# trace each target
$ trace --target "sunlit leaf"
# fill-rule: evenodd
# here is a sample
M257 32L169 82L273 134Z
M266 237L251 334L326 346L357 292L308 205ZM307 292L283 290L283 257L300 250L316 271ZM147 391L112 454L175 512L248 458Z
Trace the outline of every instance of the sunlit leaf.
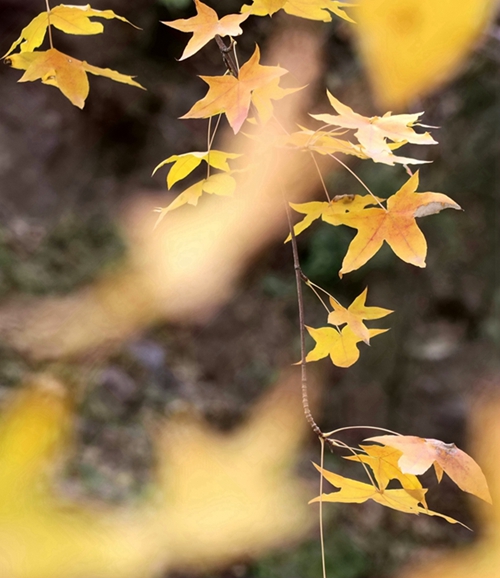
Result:
M50 14L50 25L68 34L81 35L93 35L102 33L104 29L102 23L91 20L91 18L118 19L133 26L135 26L125 18L118 15L111 10L95 10L88 5L84 6L74 6L62 4L51 9ZM32 52L42 44L45 38L49 22L49 18L47 12L42 12L29 23L22 31L20 36L12 45L9 50L2 58L8 57L19 45L21 52Z
M367 117L360 115L334 97L331 93L327 92L329 100L337 115L325 114L314 114L310 116L328 125L355 130L354 135L360 143L362 152L374 161L390 165L397 163L408 164L420 164L428 162L406 157L395 156L386 139L388 139L396 143L409 143L423 145L438 144L428 132L418 134L414 131L413 126L418 126L417 122L422 113L394 115L387 113L382 117Z
M183 32L192 32L193 36L188 43L180 59L181 60L187 59L198 51L217 35L222 37L227 36L234 36L241 35L243 31L239 25L250 15L246 14L233 14L225 16L219 20L216 12L211 8L199 0L194 0L196 7L197 15L188 19L180 19L169 22L163 22L165 25Z
M374 441L397 449L402 452L398 465L402 472L417 475L422 474L426 471L435 463L464 491L471 493L490 503L491 498L485 477L478 464L467 454L458 448L453 443L449 444L433 439L425 439L414 436L399 436L385 435L372 437L367 441Z
M334 0L253 0L252 5L243 5L242 12L248 12L254 15L261 16L272 15L280 9L291 15L303 18L328 22L332 20L331 12L341 18L350 22L354 22L344 10L344 8L351 8L352 4Z
M76 107L83 108L89 92L89 84L87 73L106 77L115 81L141 88L144 88L131 77L110 69L105 69L94 66L62 53L55 49L49 49L47 52L39 51L31 53L20 53L9 56L8 60L13 68L25 70L24 74L17 82L25 82L39 80L43 83L57 87Z

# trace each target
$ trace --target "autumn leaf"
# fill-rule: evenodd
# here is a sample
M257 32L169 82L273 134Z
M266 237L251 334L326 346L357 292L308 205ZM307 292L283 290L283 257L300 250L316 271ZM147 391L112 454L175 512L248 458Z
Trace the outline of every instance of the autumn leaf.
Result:
M242 12L254 15L261 16L271 15L281 9L291 15L303 18L328 22L332 20L331 12L341 18L350 22L355 22L346 13L343 8L348 7L352 7L352 4L333 0L253 0L252 5L243 5Z
M263 66L259 64L260 56L260 51L257 45L254 53L250 59L241 67L238 78L231 75L208 77L210 76L200 76L209 86L209 90L206 96L195 104L182 118L207 118L218 114L225 113L229 123L236 135L248 115L253 91L263 88L277 78L287 73L285 69L275 66ZM273 98L268 93L267 98Z
M180 19L170 22L161 22L172 28L185 32L192 32L193 34L179 60L183 60L188 58L197 52L217 35L222 37L227 36L236 36L242 34L241 24L250 14L234 14L225 16L219 20L216 12L211 8L199 0L194 0L196 7L197 15L188 19Z
M340 489L340 491L328 494L323 494L313 499L309 503L320 502L362 503L368 500L372 500L384 506L403 512L417 515L422 514L441 517L451 523L457 523L464 525L460 522L452 518L421 506L419 499L414 497L404 489L379 489L372 485L347 478L321 468L315 464L313 464L323 477L335 487Z
M260 88L255 89L252 94L252 102L258 112L260 120L264 123L267 123L273 115L273 107L272 100L279 100L304 88L305 87L291 88L283 88L279 86L280 79L275 77L272 81Z
M391 480L398 480L403 488L414 498L415 498L426 507L425 494L427 490L423 489L421 483L415 475L402 472L399 468L398 461L402 454L402 452L394 448L384 446L370 445L361 445L360 447L366 453L349 456L344 456L344 459L350 460L355 462L367 464L372 470L380 490L385 490Z
M453 444L447 444L441 441L433 439L425 439L414 436L399 436L386 435L371 437L366 441L372 441L395 448L402 452L398 465L402 472L410 474L421 475L435 463L464 491L475 495L491 504L491 498L486 480L479 465L467 454Z
M213 175L194 184L179 195L171 204L164 208L159 208L155 210L160 214L155 225L156 227L167 213L185 204L196 206L200 197L203 193L214 194L220 196L232 196L236 188L236 182L234 178L227 174L223 173Z
M306 362L316 361L329 356L333 364L339 367L351 367L359 358L359 351L356 344L364 340L354 333L350 326L346 325L341 331L331 327L322 327L317 329L305 326L309 333L316 343L315 347L306 355ZM385 333L389 329L368 329L370 338L380 334Z
M90 20L94 17L106 19L118 19L131 25L137 28L125 18L118 15L111 10L95 10L88 5L84 6L74 6L62 4L50 10L50 25L68 34L81 35L93 35L102 33L104 29L102 23ZM20 45L21 52L32 52L43 43L49 23L49 18L46 11L41 13L30 22L22 31L20 36L12 45L9 50L2 58L6 58Z
M409 143L422 145L438 144L428 132L418 134L414 131L413 126L419 126L417 122L422 113L394 115L387 113L382 117L365 117L355 112L348 106L342 103L327 90L328 98L337 115L325 114L311 114L312 117L328 125L342 127L348 129L357 130L354 134L361 146L361 151L374 161L390 165L397 163L408 164L420 164L428 162L406 157L402 157L394 155L387 139L397 143Z
M454 0L363 0L358 2L354 14L357 23L354 32L370 80L379 101L386 107L400 107L426 95L454 75L475 47L495 10L497 3L493 0L461 0L459 4Z
M330 155L338 153L353 155L363 159L369 158L363 151L361 145L356 145L344 139L337 138L338 132L314 131L307 129L303 129L288 136L283 140L285 145L290 145L306 151L315 152L324 155ZM345 134L346 130L341 133Z
M350 244L342 265L340 275L359 269L363 265L377 253L385 240L401 260L419 267L425 267L425 259L427 251L427 244L423 234L416 224L415 218L437 213L444 209L449 208L460 210L460 206L447 196L439 193L430 192L416 193L419 181L418 171L398 191L387 200L387 209L373 207L351 212L343 216L343 224L358 230L357 234Z
M242 156L235 153L230 153L214 150L204 152L191 152L178 155L173 155L158 164L154 170L153 175L162 167L170 163L174 163L169 172L167 178L167 185L169 189L177 182L183 179L192 172L204 161L212 167L227 172L231 171L228 163L228 159L234 159Z
M378 307L367 307L365 303L368 289L366 288L352 303L347 309L341 305L338 301L330 297L330 303L333 309L328 318L328 323L338 326L346 324L350 327L353 333L368 345L370 336L368 328L364 325L363 320L372 320L381 318L386 316L394 311Z
M369 205L373 205L377 202L377 198L370 195L337 195L329 202L320 202L316 201L305 203L290 203L290 207L302 214L306 214L305 218L294 226L294 232L296 236L305 230L316 220L320 218L324 221L335 226L343 223L343 217L353 211L358 211ZM292 235L288 235L286 242L290 241Z
M44 52L40 51L29 53L25 52L11 55L8 60L13 68L25 70L24 74L17 82L24 82L40 80L45 84L57 87L76 107L83 108L89 92L89 84L87 72L95 75L107 77L115 81L131 85L142 89L144 88L131 77L110 69L105 69L91 65L62 53L55 49L50 49Z

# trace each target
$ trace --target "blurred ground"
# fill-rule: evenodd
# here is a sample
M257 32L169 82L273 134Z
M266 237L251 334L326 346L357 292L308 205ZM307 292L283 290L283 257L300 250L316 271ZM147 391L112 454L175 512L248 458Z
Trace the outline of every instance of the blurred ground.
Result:
M475 400L500 374L500 197L497 183L500 43L489 37L469 61L461 76L438 94L415 104L411 112L425 110L424 123L443 127L433 132L440 145L414 154L435 162L422 170L421 189L447 193L464 208L464 213L446 212L420 223L429 243L428 267L421 271L396 260L387 247L365 267L340 281L336 276L351 232L317 224L300 238L303 271L347 304L368 284L369 303L396 310L386 323L392 330L363 349L359 363L345 371L323 362L310 369L325 383L319 420L325 430L348 425L375 425L454 443L467 450L466 427ZM117 221L121 206L132 196L151 197L152 209L164 193L163 176L149 178L154 165L171 154L204 149L205 122L176 120L205 90L195 74L220 73L220 56L214 46L184 63L176 63L186 37L157 23L187 15L154 1L108 0L93 7L113 9L144 29L142 33L119 23L108 24L104 35L88 39L57 36L57 46L92 63L136 75L148 90L147 94L94 77L85 110L74 109L56 90L38 83L16 84L19 73L4 66L0 70L0 175L2 184L0 210L0 293L5 300L19 294L64 294L95 279L104 269L116 267L126 252ZM80 407L78 451L66 473L77 492L121 503L141 494L149 478L152 456L145 424L150 416L168 414L187 404L193 404L221 429L233 428L277 375L278 369L299 359L297 311L290 246L270 246L247 274L231 301L208 322L195 326L158 325L116 351L94 359L76 360L57 368L87 386ZM440 550L475 538L464 530L432 519L415 518L383 510L374 504L339 507L327 528L328 578L381 578L404 562L432 556ZM336 96L363 114L379 114L366 97L367 87L350 42L348 27L338 23L325 29L325 83ZM320 563L317 535L303 544L259 561L243 560L219 576L319 577ZM42 9L41 1L0 0L0 30L5 52L27 22ZM404 171L367 162L349 165L382 197L394 192L405 179ZM42 368L1 344L0 392L3 396L29 370ZM444 482L429 505L468 524L474 523L463 494ZM292 16L250 21L238 46L245 58L256 41L265 43L273 24L297 25ZM337 171L326 178L334 194L358 193L360 188L349 174ZM324 314L313 295L306 296L306 323L321 323ZM319 458L313 437L304 454L304 473L314 479L307 460ZM316 111L326 111L324 92L320 89ZM239 3L226 2L227 12Z

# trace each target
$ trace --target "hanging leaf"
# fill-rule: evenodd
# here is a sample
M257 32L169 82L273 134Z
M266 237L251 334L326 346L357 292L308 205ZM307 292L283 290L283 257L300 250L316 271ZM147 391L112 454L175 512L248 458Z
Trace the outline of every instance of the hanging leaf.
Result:
M160 215L155 225L156 227L167 213L183 205L188 204L196 206L200 197L203 193L214 194L220 196L232 196L236 188L236 182L234 178L227 174L223 173L219 173L202 180L194 184L179 195L171 204L164 208L155 209Z
M391 480L395 480L399 481L403 489L426 507L425 494L427 490L423 489L421 483L415 475L402 472L399 468L398 461L402 454L402 452L394 448L374 445L361 445L360 447L366 453L349 456L344 456L344 459L368 465L373 472L379 489L384 491Z
M449 208L460 210L460 206L447 196L439 193L428 192L424 193L415 193L419 182L418 171L403 185L399 191L387 200L387 209L373 207L350 212L342 217L342 223L359 231L350 244L342 265L340 275L359 269L363 265L377 253L385 240L400 259L406 262L424 268L427 249L427 244L423 234L416 224L415 218L437 213L444 209Z
M366 288L352 303L347 310L337 301L330 297L330 303L333 310L328 317L328 323L338 326L345 324L349 326L353 333L368 345L370 336L368 328L364 325L363 320L375 320L386 316L394 311L378 307L367 307L365 303L368 289Z
M294 232L296 236L306 229L316 220L320 218L324 221L335 226L343 223L343 217L353 211L358 211L369 205L375 204L378 198L370 195L337 195L329 202L312 202L296 204L297 203L290 203L290 207L302 214L306 214L305 218L294 226ZM292 239L290 233L285 241L286 243Z
M55 49L50 49L46 52L39 51L31 53L26 52L12 55L7 58L13 68L25 70L24 74L17 82L24 82L40 80L45 84L57 87L76 107L83 108L89 92L89 84L87 73L106 77L112 80L137 87L142 89L144 88L131 77L110 69L105 69L94 66L62 53Z
M111 10L96 10L91 8L90 5L82 6L72 6L63 4L50 9L50 25L68 34L79 35L93 35L102 33L104 29L102 23L90 20L94 17L106 19L118 19L135 27L132 23L125 18L118 15ZM30 22L22 31L20 36L12 45L9 50L2 58L6 58L20 45L20 52L32 52L42 44L45 38L49 22L48 14L46 11L41 13Z
M394 115L387 113L382 117L365 117L355 112L349 107L343 104L328 91L327 92L330 103L338 115L324 114L313 114L312 117L328 125L341 127L356 130L354 134L361 146L361 151L375 162L392 165L396 163L409 164L420 164L428 162L406 157L402 157L394 155L390 146L387 142L387 138L395 143L409 143L421 145L438 144L428 132L419 134L414 131L413 126L419 126L417 122L419 118L423 113Z
M195 104L182 118L207 118L224 112L235 134L239 131L248 114L253 91L263 88L277 78L287 73L285 69L275 66L263 66L259 64L260 56L260 51L257 45L254 53L250 59L241 67L238 78L231 75L208 77L210 76L200 76L209 86L209 90L206 96ZM268 94L266 98L274 98ZM282 98L279 94L276 98Z
M341 18L350 22L355 22L343 9L346 7L350 8L353 4L332 0L253 0L253 4L242 6L242 12L254 15L261 16L271 15L281 9L291 15L303 18L328 22L332 20L331 12Z
M357 344L363 340L353 332L347 324L341 331L331 327L322 327L317 329L305 326L309 333L316 343L315 347L306 355L306 362L310 362L319 360L329 356L334 365L345 368L353 365L359 358L359 352ZM368 329L370 338L388 331L388 329Z
M242 34L241 24L250 14L234 14L225 16L219 20L216 12L211 8L199 0L194 0L196 7L197 15L188 19L180 19L170 22L161 22L172 28L185 32L192 32L193 35L179 60L183 60L188 58L196 53L217 35L222 37L227 36L236 36Z
M398 461L398 465L402 472L417 475L424 474L435 462L462 490L477 496L487 502L491 503L491 498L486 480L479 465L467 454L453 444L449 444L433 439L425 439L414 436L399 436L385 435L372 437L367 440L375 442L398 449L402 454Z
M242 156L235 153L228 153L216 150L211 150L206 152L191 152L179 155L173 155L158 164L154 170L153 175L162 167L170 163L174 163L169 172L167 178L167 185L169 189L177 182L185 178L192 172L204 161L212 167L227 172L231 171L227 161L229 159L234 159Z
M310 503L322 501L323 502L362 503L368 500L372 500L384 506L403 512L417 515L422 514L440 517L453 524L458 523L467 528L467 526L452 518L428 509L419 504L423 503L419 499L414 497L404 489L379 489L372 485L353 480L323 469L315 464L313 464L323 477L335 487L340 489L340 491L328 494L323 494L310 501Z

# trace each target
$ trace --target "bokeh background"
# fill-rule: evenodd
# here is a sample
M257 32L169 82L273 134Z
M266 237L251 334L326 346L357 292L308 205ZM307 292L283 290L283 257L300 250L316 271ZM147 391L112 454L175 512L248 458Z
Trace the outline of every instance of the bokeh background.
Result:
M468 450L467 423L478 400L500 386L500 193L498 189L500 28L494 22L454 79L430 95L411 104L409 112L425 111L424 124L441 127L432 133L440 145L407 153L434 162L422 170L420 190L441 191L460 203L464 213L448 212L419 221L430 245L426 269L416 269L396 259L386 246L368 265L340 280L337 273L353 231L317 223L299 238L301 264L306 275L347 305L368 285L369 303L396 310L385 322L392 330L362 349L361 361L345 371L323 361L309 368L318 385L317 421L325 431L348 425L373 425L452 443ZM206 121L177 121L205 91L205 84L195 76L222 73L219 51L212 44L187 62L176 62L188 37L159 23L193 15L192 3L179 0L110 0L94 2L95 9L112 9L142 28L141 32L118 22L107 23L105 34L86 38L54 33L58 48L91 63L138 76L147 93L92 77L90 94L83 112L73 107L58 91L38 83L16 84L19 72L4 66L0 69L0 295L6 304L22 296L64 296L121 265L128 252L120 217L134 199L151 205L151 228L155 222L153 207L170 202L162 173L151 177L152 169L168 155L206 149ZM78 389L76 447L63 474L74 495L120 505L143 497L155 462L148 422L184 411L201 413L215 429L230 433L239 427L257 401L273 384L282 368L295 362L300 355L295 284L290 246L277 242L267 246L252 262L229 301L210 316L190 323L156 323L118 346L60 361L35 361L4 340L0 345L0 397L5 400L30 372L51 369L68 378ZM324 508L328 578L378 578L392 575L402 567L475 540L478 535L433 519L407 516L370 504ZM305 23L281 13L271 18L250 18L238 43L239 58L246 60L257 41L266 50L278 29L282 35L304 26L320 38L322 77L313 88L313 113L328 110L324 87L363 115L383 114L374 102L347 22ZM230 578L317 578L321 569L316 526L293 545L286 544L267 555L242 557L209 575ZM43 8L41 0L0 0L0 35L5 53L22 28ZM353 160L348 165L382 198L397 190L406 178L404 169ZM475 503L446 480L434 491L428 505L475 527ZM332 194L359 194L359 184L345 171L327 166L324 176ZM318 444L311 433L301 451L299 470L315 496L317 482L309 462L318 459ZM306 294L306 322L313 327L323 322L324 311L312 294ZM240 2L213 3L220 15L238 11ZM327 455L327 464L342 472L342 459ZM345 441L358 443L359 433L346 435Z

